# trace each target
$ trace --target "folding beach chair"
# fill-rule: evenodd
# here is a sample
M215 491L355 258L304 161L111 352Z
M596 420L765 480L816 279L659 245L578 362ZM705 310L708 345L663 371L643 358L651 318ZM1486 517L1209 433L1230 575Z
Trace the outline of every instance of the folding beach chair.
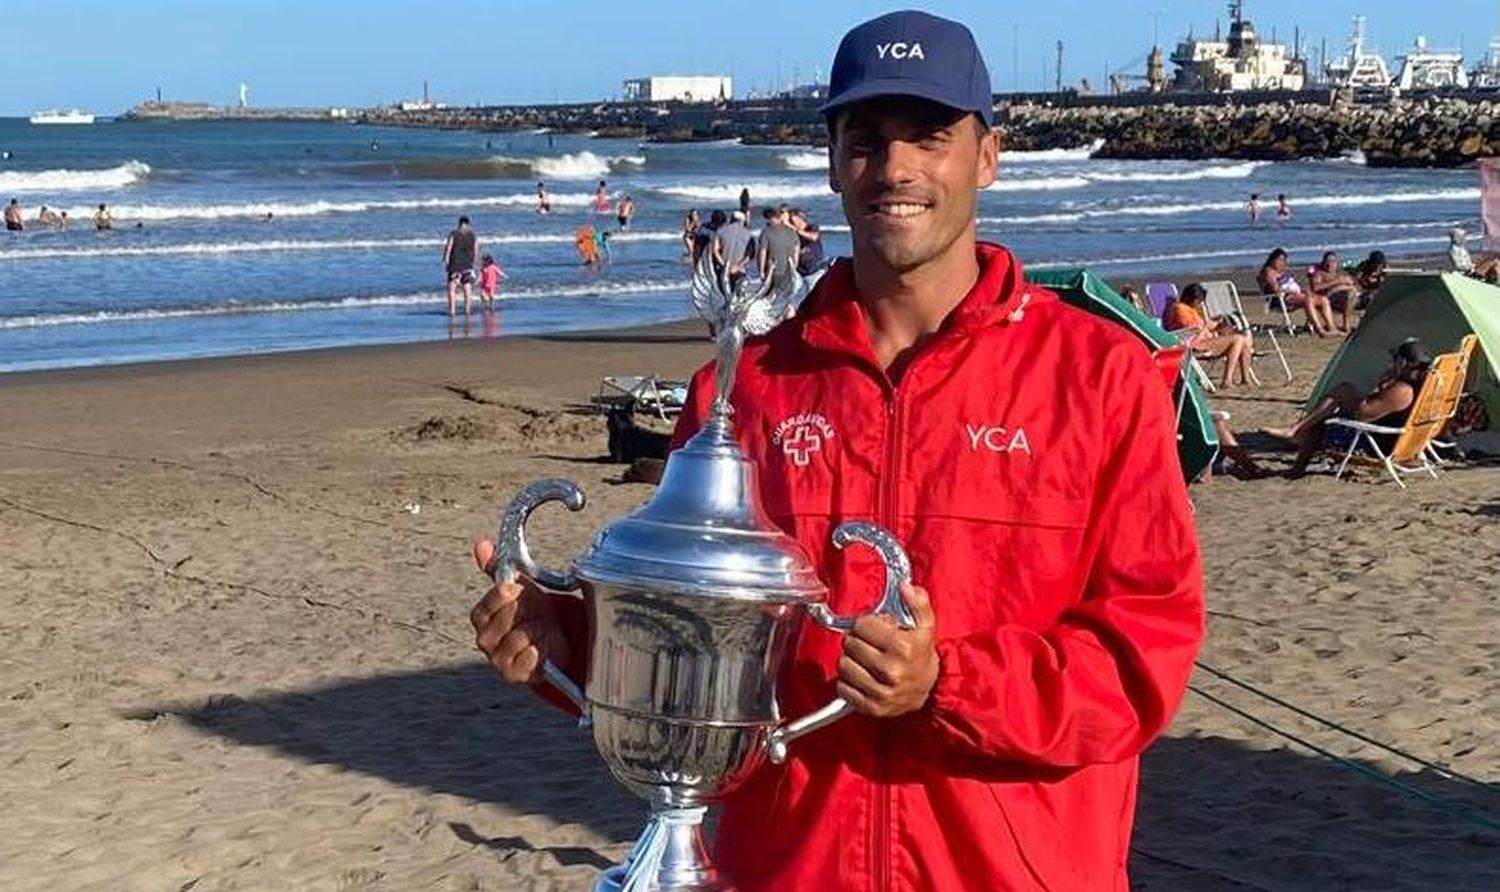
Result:
M599 392L595 399L596 404L617 406L626 405L635 410L653 413L664 421L679 413L685 401L686 386L680 382L666 381L648 375L644 376L604 376L601 380Z
M1354 432L1354 438L1336 472L1336 478L1342 476L1355 453L1362 444L1366 445L1383 464L1390 476L1403 490L1407 487L1401 478L1403 474L1426 473L1436 478L1436 470L1430 458L1429 445L1447 423L1457 403L1457 394L1461 393L1467 370L1467 357L1460 352L1439 355L1434 360L1416 396L1404 426L1398 428L1339 418L1328 419L1325 424ZM1382 448L1377 438L1381 435L1397 437L1388 455Z
M1462 338L1456 351L1462 359L1459 374L1462 383L1453 390L1449 404L1444 406L1445 418L1444 429L1440 429L1426 448L1426 454L1435 466L1446 463L1437 450L1456 450L1458 445L1454 442L1437 439L1452 419L1456 416L1460 402L1468 392L1466 389L1473 357L1479 341L1477 334L1469 334Z
M1268 314L1277 311L1283 319L1282 328L1284 332L1295 336L1302 327L1293 322L1286 301L1285 295L1279 292L1264 293L1260 295L1265 302L1265 309Z
M1173 302L1177 300L1179 295L1177 287L1172 282L1149 282L1144 285L1145 297L1148 309L1151 315L1160 323L1164 320L1167 307Z
M1206 292L1205 309L1210 316L1220 316L1230 319L1238 330L1249 332L1255 331L1244 309L1236 287L1231 280L1215 280L1202 283ZM1268 337L1273 351L1280 361L1287 381L1292 381L1293 377L1284 354L1271 327L1267 326L1262 329Z

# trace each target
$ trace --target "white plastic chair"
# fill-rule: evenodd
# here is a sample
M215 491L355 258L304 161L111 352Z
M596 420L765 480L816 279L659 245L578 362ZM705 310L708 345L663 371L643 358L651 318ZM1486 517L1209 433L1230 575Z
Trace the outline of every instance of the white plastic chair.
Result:
M1209 315L1229 318L1237 329L1248 333L1254 330L1243 307L1241 299L1234 283L1228 280L1215 280L1202 283L1206 293L1205 310ZM1271 326L1264 326L1263 331L1267 336L1274 352L1283 368L1286 381L1291 382L1293 378L1288 362Z

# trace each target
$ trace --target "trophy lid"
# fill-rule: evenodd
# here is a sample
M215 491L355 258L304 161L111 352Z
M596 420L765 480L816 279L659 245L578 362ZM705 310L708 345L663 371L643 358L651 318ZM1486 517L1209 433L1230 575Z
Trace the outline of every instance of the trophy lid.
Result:
M703 429L668 458L659 490L647 504L606 527L575 564L575 572L585 580L710 597L771 602L822 601L827 593L806 550L772 523L760 502L755 465L746 458L734 438L726 412L715 412Z

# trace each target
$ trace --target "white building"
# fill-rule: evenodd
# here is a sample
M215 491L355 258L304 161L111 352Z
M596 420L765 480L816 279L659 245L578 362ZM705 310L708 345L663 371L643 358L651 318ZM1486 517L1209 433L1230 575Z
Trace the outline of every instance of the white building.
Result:
M623 97L625 101L652 102L671 101L694 102L715 102L733 99L732 77L726 76L654 76L627 80L623 83Z

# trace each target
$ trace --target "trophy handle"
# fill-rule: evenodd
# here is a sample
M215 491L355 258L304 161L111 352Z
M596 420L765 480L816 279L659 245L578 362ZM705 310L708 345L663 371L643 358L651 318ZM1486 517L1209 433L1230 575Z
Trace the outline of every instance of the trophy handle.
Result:
M571 511L581 511L586 501L583 491L570 481L562 479L546 479L529 484L521 489L502 513L496 539L496 556L490 570L496 582L507 583L514 582L519 574L528 577L550 594L581 599L581 591L571 570L560 572L538 565L529 552L524 531L526 520L537 507L552 501L560 501ZM542 668L545 678L579 708L583 723L587 722L589 707L581 687L550 659L545 661Z
M832 544L841 549L852 543L862 543L874 549L885 564L886 573L882 597L868 615L884 614L890 616L903 628L914 628L915 620L900 594L900 587L911 579L910 561L905 551L892 534L873 523L852 521L839 525L832 534ZM768 737L765 745L768 758L775 764L782 764L788 756L788 745L794 740L834 722L852 711L852 706L841 697L836 697L822 708L775 728ZM809 606L809 613L818 624L829 630L847 634L860 616L838 616L821 603Z

